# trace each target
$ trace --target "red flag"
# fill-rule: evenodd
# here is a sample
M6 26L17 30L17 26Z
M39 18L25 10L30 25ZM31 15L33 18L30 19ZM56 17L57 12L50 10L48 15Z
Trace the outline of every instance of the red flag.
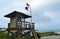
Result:
M27 6L31 6L27 3L26 4Z

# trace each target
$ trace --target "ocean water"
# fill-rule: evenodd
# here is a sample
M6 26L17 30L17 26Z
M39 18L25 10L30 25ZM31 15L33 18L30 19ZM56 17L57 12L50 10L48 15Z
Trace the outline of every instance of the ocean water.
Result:
M60 29L38 29L40 30L36 30L36 32L54 32L60 34Z

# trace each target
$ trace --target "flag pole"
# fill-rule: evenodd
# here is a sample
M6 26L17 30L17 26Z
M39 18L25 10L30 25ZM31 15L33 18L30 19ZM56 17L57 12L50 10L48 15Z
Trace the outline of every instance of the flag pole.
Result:
M32 24L32 14L31 5L30 8L30 14L31 18L30 21Z
M32 22L32 13L31 6L27 3L26 2L27 7L24 8L26 9L27 11L29 7L30 8L29 11L31 17L30 22Z

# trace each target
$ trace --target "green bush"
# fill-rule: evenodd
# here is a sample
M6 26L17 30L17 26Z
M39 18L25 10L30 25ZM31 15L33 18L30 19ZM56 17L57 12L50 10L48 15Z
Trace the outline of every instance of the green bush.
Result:
M56 35L60 35L60 34L53 32L42 32L40 33L39 31L39 35L42 36L47 36ZM38 32L37 31L37 33L38 33Z

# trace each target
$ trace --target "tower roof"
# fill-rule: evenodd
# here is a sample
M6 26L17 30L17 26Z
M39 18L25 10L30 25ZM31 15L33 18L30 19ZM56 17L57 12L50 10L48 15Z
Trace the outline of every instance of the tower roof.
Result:
M22 17L27 18L32 17L21 12L15 11L13 11L13 12L4 16L5 17L11 18L17 16L15 15L19 15L20 17L24 16Z

